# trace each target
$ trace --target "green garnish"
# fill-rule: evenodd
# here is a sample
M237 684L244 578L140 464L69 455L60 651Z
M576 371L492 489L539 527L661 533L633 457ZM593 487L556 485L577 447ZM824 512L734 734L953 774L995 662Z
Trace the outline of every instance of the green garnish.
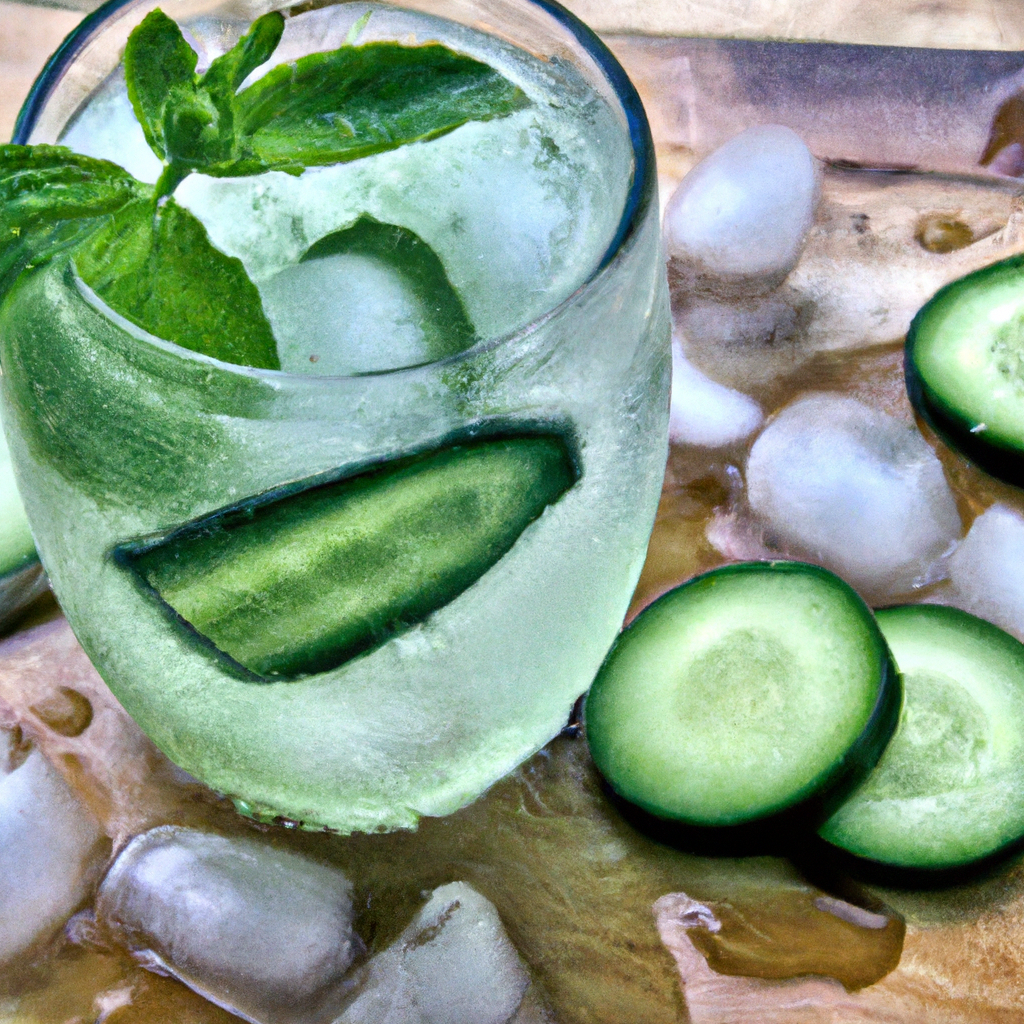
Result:
M284 25L283 15L274 11L258 19L232 49L212 62L205 74L196 76L197 57L175 22L158 9L150 13L130 36L125 50L124 63L129 98L151 148L165 163L165 170L157 186L157 197L169 194L191 171L219 168L239 167L247 150L239 130L236 91L247 76L270 57L280 41Z
M308 167L345 162L442 135L469 121L502 117L529 104L523 92L488 65L434 43L418 47L380 41L311 55L275 68L239 93L242 83L272 56L280 41L286 20L276 11L258 18L234 47L197 75L197 56L174 21L157 8L129 36L124 59L128 95L149 145L165 165L155 188L138 181L117 165L51 146L0 146L0 298L22 272L67 252L84 280L116 311L149 332L191 350L240 365L279 369L278 350L258 296L240 261L215 249L200 223L170 198L178 184L194 171L214 176L242 176L277 170L298 174ZM402 236L413 259L411 274L446 278L440 261L418 237L414 243ZM473 332L457 294L442 296L443 313L470 342ZM348 36L353 41L365 23L365 15ZM401 234L404 228L381 226Z
M115 310L130 310L132 319L160 338L169 338L192 351L250 367L281 369L275 340L262 308L259 294L239 259L227 256L212 245L201 222L173 200L166 200L155 219L150 199L144 199L127 204L77 248L75 258L79 275Z
M66 148L43 145L29 147L9 144L0 146L0 296L6 293L25 267L39 264L72 247L113 213L127 204L151 193L151 187L141 183L116 164L79 155Z

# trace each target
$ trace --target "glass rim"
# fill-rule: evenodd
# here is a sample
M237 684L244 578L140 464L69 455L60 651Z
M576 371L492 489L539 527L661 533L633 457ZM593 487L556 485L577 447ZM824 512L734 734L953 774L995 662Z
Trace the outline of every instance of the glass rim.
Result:
M301 380L353 379L394 375L456 364L527 337L562 312L595 286L637 233L656 195L656 167L653 139L644 107L635 86L608 47L589 26L555 0L508 0L539 8L571 34L610 86L624 114L633 160L632 177L616 230L601 259L590 274L574 291L527 323L502 334L478 339L472 346L443 359L404 366L346 374L306 374L289 371L254 368L209 357L203 358L227 371ZM26 146L42 109L68 68L111 16L139 0L107 0L73 29L51 56L35 80L18 113L11 142ZM139 326L131 324L140 341L159 340L188 357L200 355L165 339L158 339Z

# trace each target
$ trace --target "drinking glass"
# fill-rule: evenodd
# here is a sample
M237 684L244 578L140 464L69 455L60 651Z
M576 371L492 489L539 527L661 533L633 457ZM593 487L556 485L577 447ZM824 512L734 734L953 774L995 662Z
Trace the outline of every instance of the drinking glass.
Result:
M559 81L582 84L610 110L626 164L624 180L607 184L606 237L596 249L575 253L563 271L572 288L522 320L482 334L467 350L434 361L341 374L253 369L206 357L149 334L110 308L77 274L73 260L55 261L27 272L10 294L0 317L4 420L19 483L44 566L69 622L97 668L126 709L172 760L255 816L347 831L413 826L420 815L445 815L469 801L556 735L613 643L640 571L659 496L667 449L670 327L651 138L638 96L612 55L582 23L549 0L409 0L400 7L376 6L366 29L395 39L437 17L505 47L516 46ZM122 555L228 509L237 513L427 452L490 438L540 434L558 435L570 449L578 478L477 581L430 615L333 667L281 680L242 671L146 587ZM15 142L60 143L101 93L119 88L119 65L128 34L158 3L153 0L115 0L88 17L53 57L21 111ZM256 17L279 8L292 26L317 17L339 39L362 16L367 4L271 3L254 0L163 0L187 35L223 52ZM506 268L517 263L495 242L491 288L495 299L517 295ZM481 214L529 217L529 199L493 194ZM437 210L421 182L422 235Z

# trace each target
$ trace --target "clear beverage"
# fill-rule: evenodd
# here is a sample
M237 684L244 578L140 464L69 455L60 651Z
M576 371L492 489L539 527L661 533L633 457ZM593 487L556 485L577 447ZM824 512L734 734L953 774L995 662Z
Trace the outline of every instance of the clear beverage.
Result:
M44 564L76 634L119 700L172 760L258 817L360 832L414 825L421 815L445 815L466 803L557 734L618 630L640 569L660 487L666 449L668 316L649 140L637 100L609 55L583 27L533 4L452 4L410 10L354 4L294 9L272 63L339 46L369 9L359 40L439 41L496 67L530 98L526 109L349 164L237 179L188 177L175 199L201 219L217 248L240 259L259 293L278 342L281 371L238 366L192 353L142 330L110 308L65 259L27 273L13 291L3 316L5 418L20 484ZM471 586L384 642L329 667L280 679L243 671L158 598L116 552L166 536L221 510L296 497L311 487L419 455L488 439L557 436L571 454L577 478ZM54 141L123 163L140 178L156 178L116 66L124 39L155 4L130 2L84 33L30 100L22 141ZM474 327L463 347L423 328L422 300L384 262L349 253L300 263L311 244L363 216L413 232L436 252ZM227 49L264 8L192 3L172 10L203 60ZM322 585L322 566L310 565L310 588Z

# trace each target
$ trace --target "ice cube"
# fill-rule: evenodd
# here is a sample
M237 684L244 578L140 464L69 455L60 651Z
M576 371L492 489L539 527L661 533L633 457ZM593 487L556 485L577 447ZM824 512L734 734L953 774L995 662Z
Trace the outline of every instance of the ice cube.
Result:
M367 962L362 990L335 1024L506 1024L518 1010L531 981L492 904L463 881L439 887L396 942Z
M896 597L944 576L944 559L960 535L961 523L954 498L937 457L914 426L849 397L820 393L799 399L782 410L769 424L751 448L746 475L749 505L786 549L834 570L872 601Z
M669 431L672 442L713 448L726 446L742 440L759 428L763 420L761 408L755 401L742 393L715 382L690 363L683 354L679 339L674 337L672 348L672 387Z
M249 837L228 837L176 826L161 826L134 838L122 852L100 888L96 911L101 927L126 946L143 966L174 976L215 1003L256 1024L327 1020L336 1011L340 980L363 945L353 930L352 885L338 869L317 863Z
M690 278L697 287L724 293L768 292L778 286L797 263L820 195L819 170L815 159L799 136L790 129L779 125L758 125L740 133L700 162L685 177L666 207L664 228L666 244L676 272Z
M283 369L290 372L341 375L411 366L431 360L422 325L429 315L416 293L391 269L364 255L344 254L287 267L261 285L263 306L274 332Z
M48 941L85 899L104 858L105 851L99 825L37 748L22 748L12 730L0 729L0 967Z
M995 504L976 519L963 541L950 559L949 568L957 605L997 625L1024 641L1024 580L1015 567L1024 566L1024 515L1002 504Z
M160 160L149 146L128 97L123 68L119 67L92 95L89 100L75 116L59 142L79 153L99 159L112 160L142 182L155 183L163 168Z

